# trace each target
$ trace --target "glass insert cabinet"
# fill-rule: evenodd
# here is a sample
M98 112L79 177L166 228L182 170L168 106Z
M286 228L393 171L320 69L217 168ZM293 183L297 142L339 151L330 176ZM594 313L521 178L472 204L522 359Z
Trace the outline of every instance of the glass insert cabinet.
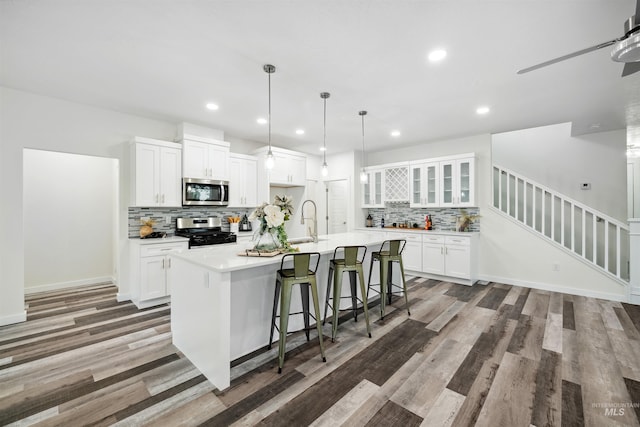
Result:
M474 187L475 183L475 157L465 157L463 158L455 158L411 163L409 180L410 188L410 207L470 207L475 205Z
M362 207L369 208L384 207L384 201L383 197L384 191L384 168L372 169L364 170L367 176L367 180L363 185L362 189L363 197Z

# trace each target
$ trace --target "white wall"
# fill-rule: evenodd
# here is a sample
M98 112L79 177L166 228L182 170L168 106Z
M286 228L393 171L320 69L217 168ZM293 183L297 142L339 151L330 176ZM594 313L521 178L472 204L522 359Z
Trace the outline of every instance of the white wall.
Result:
M176 132L176 124L158 121L27 93L0 87L0 193L2 197L0 212L0 310L0 325L21 321L25 320L24 301L25 264L24 260L23 181L23 149L28 148L96 156L120 160L120 184L119 247L121 259L127 256L127 209L129 198L129 181L128 142L136 135L172 141ZM126 297L129 292L127 281L119 280L119 293ZM118 271L121 278L126 277L126 272Z
M23 193L25 293L110 281L115 275L116 263L114 257L117 229L118 161L114 159L39 150L24 149Z
M492 135L492 147L494 163L507 168L621 221L626 222L627 218L626 197L626 130L597 133L575 137L571 136L571 123L553 125ZM591 183L591 190L582 190L580 183Z

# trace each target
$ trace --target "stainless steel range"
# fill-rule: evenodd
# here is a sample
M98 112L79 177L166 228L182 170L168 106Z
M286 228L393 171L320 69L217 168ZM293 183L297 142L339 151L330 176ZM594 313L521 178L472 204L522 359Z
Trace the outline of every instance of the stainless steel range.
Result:
M176 235L189 238L189 247L211 245L236 242L236 235L232 233L221 230L221 219L217 217L206 217L204 218L178 218L176 225Z

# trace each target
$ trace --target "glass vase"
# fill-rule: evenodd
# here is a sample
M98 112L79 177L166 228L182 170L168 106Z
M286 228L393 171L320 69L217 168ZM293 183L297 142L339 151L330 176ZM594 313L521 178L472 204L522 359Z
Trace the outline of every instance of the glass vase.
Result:
M281 246L280 242L279 242L277 230L273 229L272 230L258 231L254 234L254 250L258 251L269 252L276 250L278 250Z

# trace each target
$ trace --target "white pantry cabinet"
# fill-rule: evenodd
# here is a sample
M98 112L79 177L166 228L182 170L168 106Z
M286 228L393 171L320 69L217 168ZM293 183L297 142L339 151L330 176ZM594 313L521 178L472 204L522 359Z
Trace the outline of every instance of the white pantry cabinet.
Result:
M130 145L131 165L131 206L148 207L160 206L167 207L181 207L181 146L175 143L136 136Z
M224 141L220 141L208 138L189 136L189 139L182 139L183 155L183 177L188 178L194 178L214 180L229 180L228 160L230 148L230 144Z
M375 208L384 207L384 200L383 196L384 192L384 169L380 168L366 168L365 172L367 176L367 181L362 184L362 192L363 196L362 205L363 208Z
M258 170L258 159L254 156L230 153L229 158L229 207L254 207L258 205L258 180L257 176Z
M169 278L169 270L171 266L171 259L170 254L180 251L188 250L188 240L181 238L173 238L169 239L130 239L132 301L139 308L150 307L168 302L171 292L171 286Z

